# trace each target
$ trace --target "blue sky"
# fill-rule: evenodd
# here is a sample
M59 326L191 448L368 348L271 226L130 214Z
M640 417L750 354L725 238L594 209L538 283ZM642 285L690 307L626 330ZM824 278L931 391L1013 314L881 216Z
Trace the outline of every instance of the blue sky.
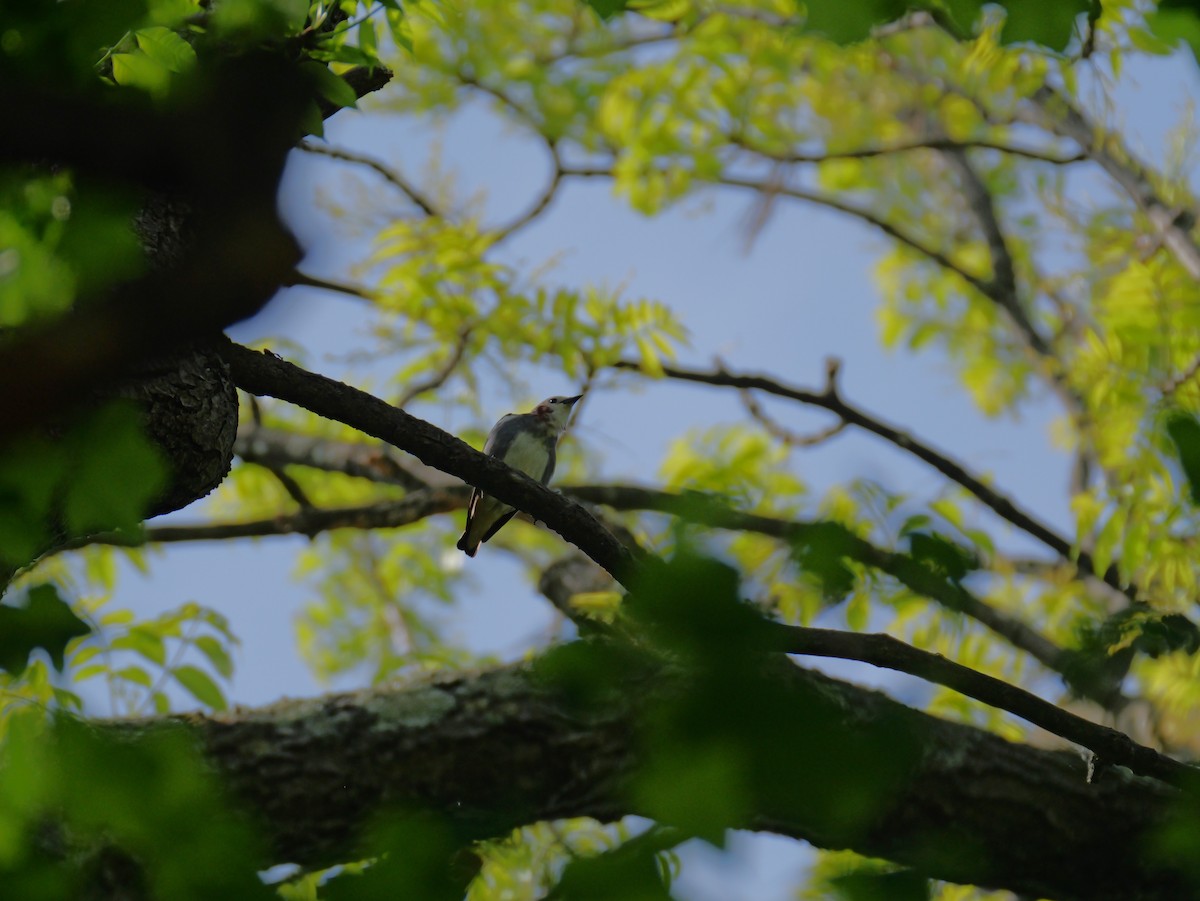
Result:
M628 295L659 299L673 307L692 332L681 361L705 367L719 354L730 367L767 371L795 384L820 386L827 355L843 359L842 394L994 476L997 483L1058 527L1069 527L1066 458L1052 449L1047 428L1054 409L1046 404L1027 405L1019 420L988 421L975 411L947 362L936 354L885 353L879 346L872 267L885 243L865 226L830 211L781 203L751 249L745 247L745 222L752 198L732 190L713 191L652 220L633 212L601 181L567 183L545 217L512 240L505 257L529 267L563 253L553 278L566 284L626 284ZM115 602L148 617L192 599L225 612L242 641L230 698L250 705L323 691L298 658L291 621L309 594L292 576L295 554L306 540L288 537L249 543L179 545L154 556L148 577L124 566ZM505 221L536 195L546 174L540 151L478 103L438 128L414 127L412 120L374 114L344 110L327 125L329 143L395 163L417 176L437 134L449 165L459 170L463 191L487 189L491 221ZM652 482L668 443L688 428L737 421L744 415L735 395L668 383L636 387L632 379L589 400L578 438L601 450L602 476ZM469 565L474 581L448 623L450 634L479 649L515 658L550 621L549 610L510 559L486 548ZM340 278L365 252L364 238L346 235L315 201L318 190L337 197L352 176L381 197L392 189L361 168L296 151L281 190L281 206L307 249L306 272ZM366 321L356 301L310 288L285 289L264 315L231 331L236 340L283 334L313 349L314 367L339 376L335 358L364 344ZM804 857L803 847L769 838L742 841L732 858L690 853L680 896L700 901L722 898L783 899ZM1180 54L1168 59L1131 60L1116 94L1117 118L1145 160L1162 160L1165 132L1177 123L1196 84L1197 67ZM868 477L919 496L930 495L942 485L936 473L850 430L799 458L799 471L817 492L856 477ZM779 417L803 430L829 422L815 412L775 405ZM900 683L862 667L830 666L856 680L900 688ZM452 432L467 426L433 403L415 411ZM557 377L530 386L532 398L571 391L574 386ZM168 517L172 522L193 522L205 515L202 503ZM491 411L493 420L511 408L499 395Z

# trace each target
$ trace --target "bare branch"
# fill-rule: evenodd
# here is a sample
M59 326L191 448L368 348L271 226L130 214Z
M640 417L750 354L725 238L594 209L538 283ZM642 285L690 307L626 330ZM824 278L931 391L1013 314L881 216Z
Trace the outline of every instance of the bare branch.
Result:
M1044 150L1022 147L984 139L955 140L943 137L933 137L901 142L895 144L810 153L772 153L753 146L739 138L732 137L731 142L748 151L771 160L784 163L819 163L843 159L861 159L892 155L921 150L948 150L985 149L1057 165L1068 165L1089 159L1083 152L1070 155L1055 154Z
M402 394L395 400L395 406L404 408L422 394L435 390L443 385L461 363L470 340L471 332L470 327L464 327L446 359L440 367L426 379L408 386Z
M800 188L730 175L719 175L710 180L712 184L776 195L807 202L837 210L865 222L944 269L957 275L977 291L990 297L993 289L991 282L959 265L943 252L931 246L870 210L853 205L833 196ZM563 176L586 178L614 176L611 167L580 167L564 167Z
M1075 553L1071 543L1007 496L989 486L978 476L970 472L964 465L903 430L848 403L835 393L788 386L764 375L692 370L666 365L663 375L679 380L737 388L743 390L753 389L831 411L848 423L876 435L921 460L968 491L987 507L1007 521L1036 538L1085 573L1102 579L1108 585L1136 600L1136 590L1123 584L1115 566L1099 574L1091 557L1085 550ZM619 368L638 370L640 365L632 361L622 361L616 364Z
M297 144L298 148L310 153L322 155L339 160L364 165L375 171L404 194L428 217L437 217L441 215L432 203L410 182L396 169L370 157L350 151L316 143L306 139Z
M458 484L456 480L431 467L427 467L383 444L374 445L360 442L338 441L301 433L244 423L239 428L233 452L244 461L270 466L300 465L330 472L336 472L415 490L432 486L443 487L437 483Z
M919 677L953 689L959 693L1015 714L1033 724L1091 750L1109 764L1124 765L1139 773L1152 776L1170 784L1185 785L1197 775L1195 768L1137 743L1121 732L1083 719L1012 684L953 662L940 655L917 649L885 634L858 633L771 624L778 637L778 649L795 654L857 660Z
M68 545L64 550L90 544L130 545L257 537L298 533L312 537L323 531L344 528L362 529L397 528L413 524L428 517L465 507L469 496L469 487L463 485L432 488L413 492L403 499L342 508L308 509L251 522L148 527L140 536L108 532ZM1070 669L1064 650L1020 620L991 606L960 584L940 576L905 554L886 550L847 532L831 551L888 574L914 592L979 622L1053 671L1065 677L1073 689L1115 712L1127 702L1115 685L1084 680ZM830 524L818 521L796 521L740 512L719 500L696 493L684 495L630 485L564 486L562 495L624 511L641 510L662 512L720 529L754 532L790 542L802 542L818 537ZM614 525L624 543L632 545L634 538Z

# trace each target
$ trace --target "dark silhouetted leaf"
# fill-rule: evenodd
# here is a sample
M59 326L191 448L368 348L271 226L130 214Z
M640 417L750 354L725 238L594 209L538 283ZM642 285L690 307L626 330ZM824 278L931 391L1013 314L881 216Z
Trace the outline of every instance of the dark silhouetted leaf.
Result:
M1193 504L1200 504L1200 425L1195 416L1183 413L1176 413L1169 418L1166 424L1166 430L1174 445L1185 476L1188 480L1191 500Z
M63 669L65 647L71 639L88 634L91 630L86 623L74 614L69 605L61 599L56 588L49 584L42 584L29 590L23 607L0 605L0 667L13 674L18 674L24 670L31 652L37 648L42 648L48 653L55 667L59 670Z

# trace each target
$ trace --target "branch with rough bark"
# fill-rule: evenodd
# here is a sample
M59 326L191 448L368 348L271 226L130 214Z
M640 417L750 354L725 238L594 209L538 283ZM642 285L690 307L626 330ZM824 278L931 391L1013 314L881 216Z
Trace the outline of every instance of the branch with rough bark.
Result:
M416 685L284 702L265 708L217 715L166 718L190 730L239 803L254 814L272 850L269 862L290 861L310 868L331 865L359 853L363 826L380 807L420 807L445 817L462 836L490 837L529 822L587 815L607 822L631 814L655 814L627 790L647 752L643 730L691 683L688 671L665 666L626 674L600 705L583 709L569 702L523 665L474 674L444 675ZM1183 878L1146 862L1143 850L1168 813L1174 793L1159 783L1111 770L1089 783L1085 762L1075 753L1041 751L912 710L881 695L778 661L760 680L773 706L762 714L787 722L806 715L821 728L783 730L776 758L790 771L762 775L770 786L804 785L807 790L754 793L739 826L801 838L821 847L844 848L893 860L938 878L1046 897L1120 901L1184 897ZM845 804L820 804L822 789L832 798L862 797L860 787L873 776L841 758L848 746L884 750L898 767L894 786L865 816L847 818ZM101 727L119 734L144 731L165 721L117 721ZM714 715L737 699L714 699Z

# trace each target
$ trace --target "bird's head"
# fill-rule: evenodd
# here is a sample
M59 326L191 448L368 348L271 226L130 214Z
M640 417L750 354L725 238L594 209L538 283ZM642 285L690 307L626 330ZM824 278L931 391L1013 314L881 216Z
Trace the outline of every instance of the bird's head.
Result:
M566 427L567 421L575 404L581 399L582 395L568 397L560 396L552 396L539 403L534 409L533 413L556 430L561 431Z

